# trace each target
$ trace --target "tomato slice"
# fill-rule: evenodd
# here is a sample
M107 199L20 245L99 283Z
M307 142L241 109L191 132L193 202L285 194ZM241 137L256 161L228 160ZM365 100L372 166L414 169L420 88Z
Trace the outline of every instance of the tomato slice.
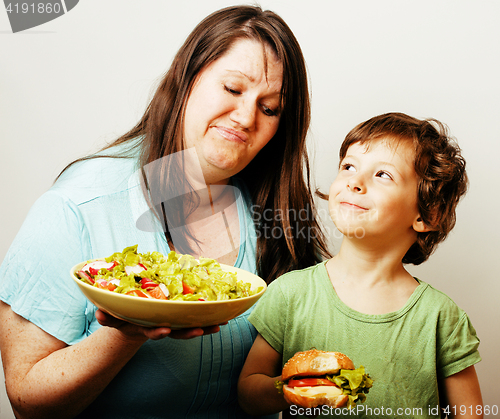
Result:
M150 298L146 293L140 290L136 289L137 290L133 290L126 293L126 295L133 295L144 298Z
M182 281L183 289L183 293L184 295L189 294L193 294L195 290L195 289L191 287Z
M167 300L167 298L159 286L154 288L148 293L154 298L163 300Z
M325 378L304 378L302 379L292 379L286 384L290 387L295 387L316 386L336 386L336 384Z

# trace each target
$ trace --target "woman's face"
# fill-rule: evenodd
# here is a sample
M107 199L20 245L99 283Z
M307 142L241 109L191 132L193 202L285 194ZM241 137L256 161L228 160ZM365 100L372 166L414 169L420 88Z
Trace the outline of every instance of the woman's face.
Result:
M272 138L277 131L280 119L280 92L282 84L282 66L272 49L252 40L242 39L234 42L228 52L202 70L196 80L186 105L184 127L184 139L186 148L195 147L205 180L209 184L226 184L229 178L242 170ZM264 58L268 61L266 70Z

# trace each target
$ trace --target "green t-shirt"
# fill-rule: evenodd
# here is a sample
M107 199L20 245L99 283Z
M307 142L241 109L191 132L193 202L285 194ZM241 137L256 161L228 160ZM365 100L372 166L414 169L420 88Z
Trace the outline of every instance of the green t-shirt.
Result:
M363 365L374 382L364 404L358 404L354 411L335 417L382 418L439 418L439 406L438 381L459 372L481 360L478 350L479 341L467 315L447 296L421 281L404 307L395 312L379 315L363 314L348 307L340 300L331 284L324 262L306 269L287 273L273 282L248 318L258 331L273 348L283 355L283 364L297 352L313 348L329 351L339 351L349 356L357 367ZM343 413L324 407L315 412L326 418L330 413ZM294 416L302 412L292 405L291 411Z

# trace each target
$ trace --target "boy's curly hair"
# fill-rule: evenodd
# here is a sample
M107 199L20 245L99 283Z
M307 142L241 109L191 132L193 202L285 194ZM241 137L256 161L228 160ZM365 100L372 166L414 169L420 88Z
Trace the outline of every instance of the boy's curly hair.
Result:
M456 219L456 208L459 201L466 192L468 185L468 179L465 168L466 164L459 147L455 140L449 136L447 126L434 119L420 120L402 113L387 113L370 119L358 125L346 136L339 153L341 162L344 158L349 147L355 143L367 143L382 137L393 139L398 143L409 141L413 144L415 155L414 167L418 178L417 200L418 210L423 221L432 231L417 234L417 239L404 256L402 263L418 265L427 260L440 242L444 241L455 225Z

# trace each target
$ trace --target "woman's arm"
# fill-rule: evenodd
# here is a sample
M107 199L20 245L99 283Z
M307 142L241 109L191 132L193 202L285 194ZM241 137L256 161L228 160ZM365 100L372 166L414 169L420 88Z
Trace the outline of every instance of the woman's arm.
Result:
M471 366L458 373L444 379L442 384L443 394L441 405L450 418L460 417L465 418L483 418L483 404L478 378L474 366Z
M269 345L265 339L259 334L256 339L249 353L239 378L238 387L238 398L240 406L249 414L254 415L264 415L278 412L286 409L290 406L285 400L282 394L279 394L274 385L275 380L281 379L281 355Z
M7 392L17 418L31 417L42 418L65 418L74 417L92 403L147 339L159 339L169 335L171 331L169 328L147 328L120 321L99 311L95 314L98 320L113 327L102 327L81 342L72 346L67 345L12 311L9 305L0 301L0 347L5 375ZM190 338L204 333L202 329L190 329L176 335L180 338Z

